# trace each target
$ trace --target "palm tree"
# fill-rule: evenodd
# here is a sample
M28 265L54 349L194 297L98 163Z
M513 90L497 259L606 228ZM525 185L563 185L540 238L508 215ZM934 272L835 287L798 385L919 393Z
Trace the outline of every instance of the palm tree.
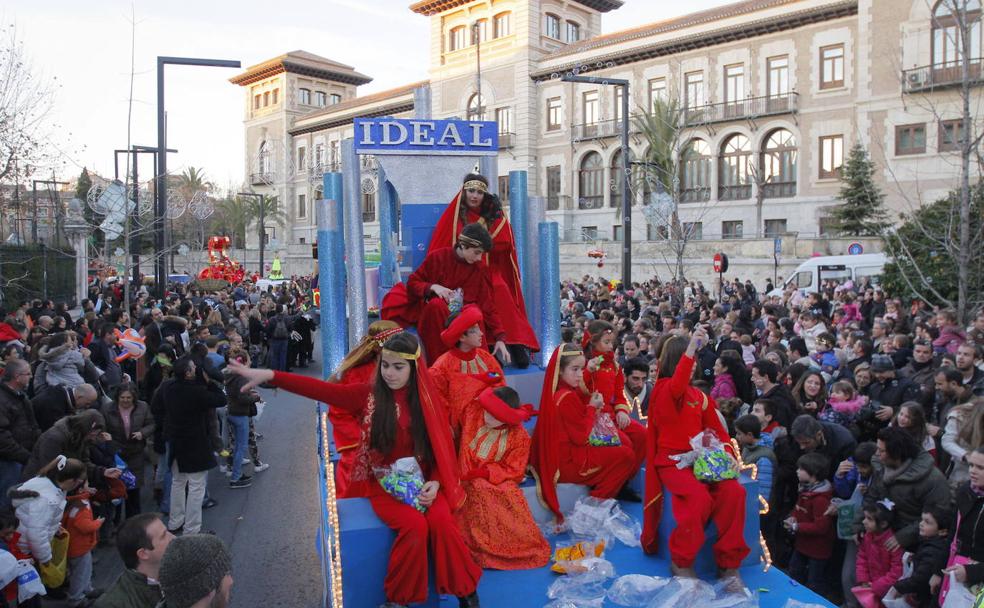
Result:
M278 196L263 195L259 197L249 197L244 201L247 211L248 223L258 222L262 214L265 224L272 222L282 227L286 224L286 214L279 204Z
M230 235L231 245L234 248L241 248L245 246L246 231L251 219L248 204L242 199L228 197L219 201L213 219L214 230Z
M178 189L185 201L190 201L197 192L212 192L215 188L215 184L208 180L203 169L197 168L193 166L188 166L182 173L177 176Z

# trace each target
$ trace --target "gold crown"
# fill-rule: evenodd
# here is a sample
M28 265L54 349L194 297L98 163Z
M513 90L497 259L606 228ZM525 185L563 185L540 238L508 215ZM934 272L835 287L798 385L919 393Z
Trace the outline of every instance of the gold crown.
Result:
M464 182L462 189L465 190L476 190L485 193L487 190L487 185L483 181L479 180L471 180Z

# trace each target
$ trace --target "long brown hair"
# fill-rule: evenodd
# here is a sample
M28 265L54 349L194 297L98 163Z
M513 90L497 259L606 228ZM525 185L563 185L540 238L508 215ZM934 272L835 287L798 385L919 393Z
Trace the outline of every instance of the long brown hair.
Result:
M384 455L391 451L396 441L397 425L397 411L392 389L388 387L382 377L380 363L377 367L373 393L375 407L371 421L369 442L370 448ZM410 431L413 439L415 456L423 463L434 463L434 456L422 411L417 380L417 361L407 360L410 367L410 376L406 385L408 406L410 417ZM384 342L383 349L403 354L412 355L419 353L419 342L412 334L402 332Z
M688 340L680 336L669 334L662 334L659 339L656 348L657 357L659 362L658 369L658 378L669 378L673 376L676 370L677 365L687 349L688 344Z
M39 470L36 477L47 477L50 481L56 485L63 481L71 479L84 480L87 476L87 469L85 464L80 460L59 455Z

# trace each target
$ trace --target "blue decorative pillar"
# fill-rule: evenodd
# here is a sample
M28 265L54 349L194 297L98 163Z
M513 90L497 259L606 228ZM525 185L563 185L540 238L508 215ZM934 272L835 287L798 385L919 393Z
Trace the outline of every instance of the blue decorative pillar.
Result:
M509 192L510 222L512 226L521 281L524 295L530 292L528 281L530 275L529 240L528 227L529 217L527 183L527 171L515 170L509 172Z
M377 208L379 215L380 262L379 273L380 298L400 280L397 264L397 230L395 208L395 192L391 185L387 183L385 170L380 166L378 170L377 201ZM373 304L379 305L379 301Z
M523 276L523 290L528 320L534 329L539 329L541 304L540 281L542 270L539 264L541 247L538 232L540 223L544 221L544 197L530 196L527 203L528 208L525 231L527 240L525 257L527 262L526 272Z
M540 261L540 292L541 296L540 311L540 323L538 329L541 347L539 364L544 367L551 354L561 343L559 248L559 231L557 222L540 222L539 227Z
M361 174L359 156L355 151L354 140L350 138L342 141L341 152L344 181L344 247L345 255L344 266L347 272L347 301L349 308L349 343L357 344L368 332L368 310L366 294L365 264L361 196Z
M337 252L344 249L342 231L341 211L342 207L340 200L333 197L341 195L341 174L336 173L324 175L325 194L326 198L317 202L319 287L320 293L320 321L322 353L322 377L326 379L339 365L348 351L347 345L345 295L345 278L344 257Z

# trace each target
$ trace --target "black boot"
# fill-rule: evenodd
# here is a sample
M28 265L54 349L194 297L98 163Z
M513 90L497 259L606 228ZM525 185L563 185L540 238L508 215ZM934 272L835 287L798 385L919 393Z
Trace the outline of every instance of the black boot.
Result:
M522 345L508 344L507 348L510 354L512 365L518 369L527 369L530 363L530 353L528 348Z
M477 591L465 597L458 597L459 604L459 608L480 608L479 598L478 598Z
M628 502L641 503L643 498L634 490L630 488L628 484L625 484L620 490L615 499Z

